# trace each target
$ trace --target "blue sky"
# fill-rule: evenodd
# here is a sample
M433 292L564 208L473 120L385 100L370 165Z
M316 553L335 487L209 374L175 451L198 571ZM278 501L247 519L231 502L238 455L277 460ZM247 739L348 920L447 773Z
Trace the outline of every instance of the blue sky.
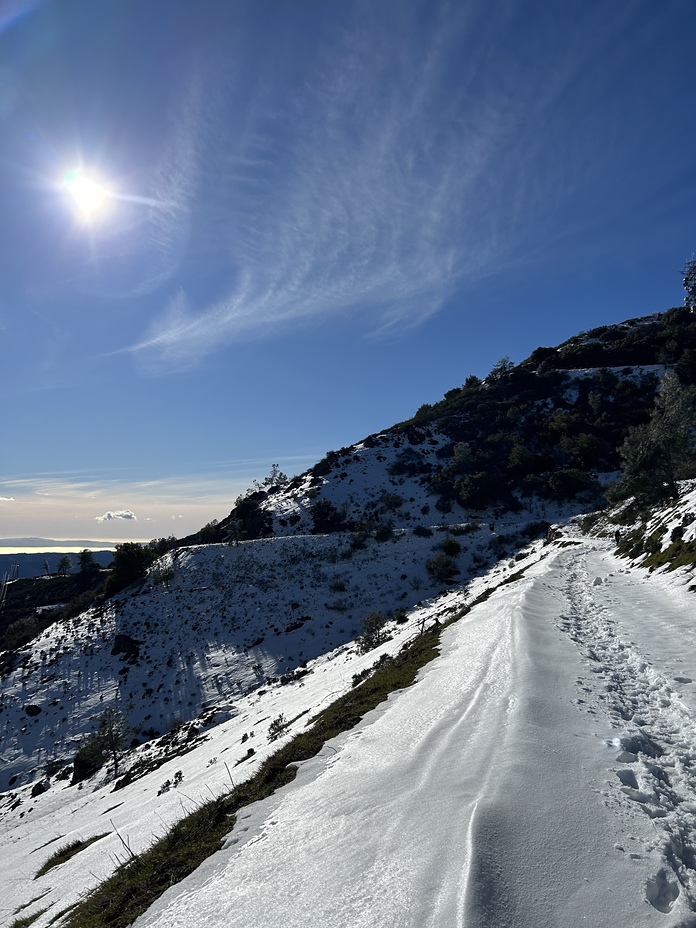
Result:
M696 249L695 5L692 0L568 1L264 0L0 0L0 377L3 427L0 442L0 536L128 539L185 534L230 511L236 495L278 463L288 473L298 473L327 452L404 419L474 373L482 377L502 355L518 362L539 344L551 345L583 329L681 304L681 267ZM68 176L90 185L102 201L81 205Z

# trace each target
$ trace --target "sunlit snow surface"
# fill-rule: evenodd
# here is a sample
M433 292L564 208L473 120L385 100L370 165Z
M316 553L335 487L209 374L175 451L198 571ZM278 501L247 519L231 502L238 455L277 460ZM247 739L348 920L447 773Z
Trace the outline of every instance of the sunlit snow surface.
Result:
M207 732L210 740L122 790L54 788L34 801L31 813L1 809L0 862L8 884L0 904L8 925L19 906L36 899L21 916L51 906L34 924L41 928L124 858L124 841L137 853L186 810L245 775L272 749L265 736L270 721L282 711L288 719L310 709L289 732L298 732L313 711L350 687L351 675L417 633L421 618L442 620L475 595L529 564L524 577L504 586L443 633L442 656L423 670L417 685L393 696L357 729L340 737L303 768L294 784L241 815L224 848L181 885L175 886L135 924L163 928L338 926L471 926L475 928L542 928L546 926L693 926L696 922L694 867L696 780L694 599L682 574L651 575L613 557L607 543L570 532L550 546L537 545L525 561L501 566L468 589L425 604L397 631L398 639L361 658L345 647L315 660L313 673L298 683L235 699L232 718ZM31 877L59 843L104 832L110 835L36 881ZM178 769L184 774L181 786L158 796L158 787ZM258 749L254 759L236 767L250 742Z

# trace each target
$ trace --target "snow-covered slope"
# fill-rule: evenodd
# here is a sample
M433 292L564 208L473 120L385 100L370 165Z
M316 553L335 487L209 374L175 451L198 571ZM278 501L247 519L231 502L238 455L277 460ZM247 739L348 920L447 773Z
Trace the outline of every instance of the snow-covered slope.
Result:
M580 540L568 547L557 546L518 582L505 587L445 632L443 657L425 671L419 684L398 696L322 760L310 763L301 781L242 820L222 852L137 921L138 928L181 925L298 926L517 926L693 925L696 896L693 849L696 779L693 775L696 658L683 650L684 635L693 632L691 595L669 583L626 568L603 545Z
M242 813L224 848L138 920L137 926L208 928L213 925L268 926L475 926L479 928L539 928L543 926L693 926L696 922L695 856L696 652L684 644L693 640L693 595L682 573L651 573L614 556L610 541L582 536L571 526L548 546L538 543L514 564L503 562L468 588L427 602L394 629L395 639L364 656L344 647L307 663L313 673L286 686L272 685L234 699L229 718L208 731L193 749L117 791L99 786L99 776L80 789L61 784L15 808L3 807L0 861L12 878L2 903L8 925L21 905L21 915L47 909L34 923L42 928L130 853L137 853L183 813L249 772L272 749L265 732L278 713L294 719L290 734L302 729L308 714L350 687L352 675L417 633L421 624L446 619L488 586L495 592L443 632L443 655L427 666L414 686L392 697L355 729L327 745L320 757L306 764L294 784ZM33 881L37 868L61 842L106 834L65 864ZM161 789L179 769L182 775L177 788ZM257 752L244 761L251 743Z
M97 720L106 707L118 708L142 740L164 734L174 725L206 715L206 726L226 718L239 697L279 680L286 683L319 656L354 643L365 617L376 610L394 618L447 586L427 573L426 564L448 533L443 530L425 536L402 530L383 543L367 539L362 547L353 547L350 534L262 539L234 546L210 545L173 551L156 564L143 584L68 622L51 626L23 651L13 672L0 681L0 707L3 723L0 733L0 789L12 789L13 802L21 796L15 790L32 782L49 787L55 776L64 777L82 738L96 727ZM528 512L505 524L473 523L460 528L459 580L474 576L499 558L516 534L530 523Z

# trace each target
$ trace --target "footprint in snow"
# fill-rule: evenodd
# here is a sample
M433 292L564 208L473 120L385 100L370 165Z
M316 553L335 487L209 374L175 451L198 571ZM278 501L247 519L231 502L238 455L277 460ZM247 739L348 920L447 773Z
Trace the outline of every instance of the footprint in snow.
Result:
M647 901L657 910L664 913L669 913L672 909L679 895L679 886L673 874L669 874L665 868L661 868L654 878L649 879L646 884L645 892Z

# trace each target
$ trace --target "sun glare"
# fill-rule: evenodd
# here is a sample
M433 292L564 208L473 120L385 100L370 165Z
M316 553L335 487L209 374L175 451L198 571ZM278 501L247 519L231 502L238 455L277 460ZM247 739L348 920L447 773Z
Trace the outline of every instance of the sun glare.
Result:
M105 187L83 175L81 169L74 169L67 174L64 179L64 185L74 202L83 218L89 220L102 211L110 195L109 191Z

